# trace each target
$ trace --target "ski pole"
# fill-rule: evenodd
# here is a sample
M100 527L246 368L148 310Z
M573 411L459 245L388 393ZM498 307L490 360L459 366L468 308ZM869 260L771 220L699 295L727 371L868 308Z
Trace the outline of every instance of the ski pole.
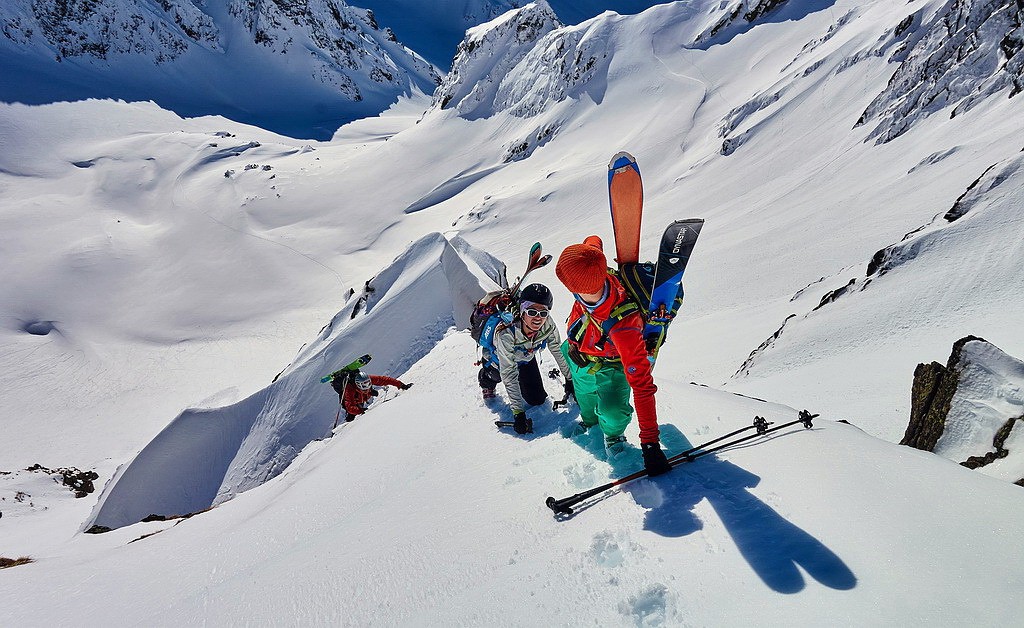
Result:
M763 417L755 416L752 425L739 429L717 438L697 446L668 458L670 464L688 456L693 453L702 450L711 445L719 442L751 429L757 429L757 435L764 434L772 423L766 421Z
M820 415L803 410L799 412L798 419L770 429L766 429L767 422L761 417L755 417L754 424L676 455L669 459L670 465L674 467L684 462L689 462L701 456L780 430L798 423L803 423L804 427L808 429L812 427L812 419ZM554 513L571 515L573 511L572 506L613 488L648 475L647 470L641 470L634 473L604 485L561 499L548 497L545 503ZM702 447L715 443L752 428L758 429L757 433L723 444L711 449L700 451ZM694 451L700 452L693 456Z
M339 402L339 407L336 416L332 430L337 428L338 423L340 418L340 413L342 408L342 404L340 403Z
M545 504L556 513L572 514L571 506L610 489L647 475L647 470L641 470L612 482L557 501L554 497L548 497ZM721 441L751 429L758 429L758 436L765 432L769 423L762 417L756 415L753 424L737 430L708 442L685 451L668 459L669 464L673 466L681 462L690 460L689 455L707 446Z
M703 450L693 454L684 453L674 457L669 461L672 466L685 462L689 462L703 456L740 443L789 427L798 423L802 423L807 430L813 427L812 420L820 415L818 414L811 414L805 410L799 412L799 418L793 421L762 431L759 429L758 433L741 438L735 440L710 449Z

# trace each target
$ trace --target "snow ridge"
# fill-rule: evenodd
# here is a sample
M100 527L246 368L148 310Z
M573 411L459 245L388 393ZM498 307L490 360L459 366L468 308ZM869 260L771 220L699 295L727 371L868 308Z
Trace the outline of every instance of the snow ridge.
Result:
M343 0L232 0L223 4L176 0L12 0L0 6L0 69L37 78L12 81L0 90L0 99L31 104L89 97L152 99L187 114L223 112L232 105L251 114L266 129L268 112L279 106L298 118L306 106L325 118L345 118L335 112L346 111L354 118L379 112L401 95L418 91L430 93L441 80L435 67L398 42L391 31L382 29L371 11L350 6ZM275 99L278 90L303 103L301 107ZM39 75L53 77L48 81L38 81Z
M311 345L303 348L297 360L269 386L238 403L220 408L194 408L183 411L108 484L85 529L99 526L112 529L133 524L151 515L174 516L197 512L226 501L281 474L310 442L329 436L338 411L337 394L319 379L367 351L373 356L371 372L398 376L430 351L452 326L465 327L473 304L490 286L483 269L478 268L459 251L478 258L482 255L463 242L451 243L438 232L424 236L367 284L373 291L349 301Z

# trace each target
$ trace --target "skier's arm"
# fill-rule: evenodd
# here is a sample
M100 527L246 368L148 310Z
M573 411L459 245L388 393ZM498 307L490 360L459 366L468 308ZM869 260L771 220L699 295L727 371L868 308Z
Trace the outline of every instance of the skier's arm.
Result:
M514 358L514 346L515 340L514 329L501 329L495 333L494 343L499 365L499 372L507 393L513 413L522 412L526 405L520 390L518 365Z
M386 376L374 375L370 375L370 381L373 386L392 386L400 388L405 387L404 383L399 380Z
M560 348L562 343L560 334L556 325L552 321L551 326L551 331L547 340L547 347L554 359L566 382L571 381L571 371L567 362Z
M642 334L643 322L638 313L627 317L612 328L609 336L621 358L626 378L633 392L633 398L640 430L640 443L659 443L659 433L655 397L657 388L654 382Z

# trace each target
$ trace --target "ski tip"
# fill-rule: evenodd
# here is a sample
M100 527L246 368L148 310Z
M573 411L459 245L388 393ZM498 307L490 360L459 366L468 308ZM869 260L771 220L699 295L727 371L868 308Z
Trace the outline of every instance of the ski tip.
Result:
M631 165L635 167L636 165L636 160L631 154L625 151L620 151L613 156L609 162L608 169L611 171L617 170Z

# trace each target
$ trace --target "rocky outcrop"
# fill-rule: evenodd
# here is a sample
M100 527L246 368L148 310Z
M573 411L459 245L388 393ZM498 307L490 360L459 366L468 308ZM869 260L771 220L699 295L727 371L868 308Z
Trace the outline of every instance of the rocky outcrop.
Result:
M911 396L911 415L905 434L900 444L932 452L945 427L945 422L958 382L958 373L956 367L960 362L962 348L968 342L982 339L972 336L968 336L957 341L945 366L937 362L919 364L915 370Z
M739 0L730 4L722 2L719 7L720 16L715 20L713 24L698 36L694 43L699 45L705 44L727 30L738 25L745 26L752 24L787 2L787 0Z
M911 417L905 434L900 444L936 453L972 469L976 469L1006 480L1017 482L1024 476L1024 453L1014 451L1024 440L1024 363L1004 353L983 339L969 335L955 342L946 366L935 362L919 365L916 370L912 390Z
M1024 89L1024 56L1020 52L1024 45L1024 3L1019 0L952 0L929 21L914 32L914 19L904 19L894 31L894 39L903 39L894 49L889 60L900 64L885 89L869 104L857 124L878 121L869 136L879 143L887 142L905 133L918 120L951 106L950 118L964 113L989 96L1001 92L1013 97Z

